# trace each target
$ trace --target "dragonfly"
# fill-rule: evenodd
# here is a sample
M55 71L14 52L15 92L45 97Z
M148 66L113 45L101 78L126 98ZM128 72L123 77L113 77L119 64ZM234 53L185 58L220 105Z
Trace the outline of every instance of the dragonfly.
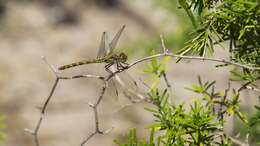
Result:
M106 71L110 73L113 73L110 69L111 66L116 65L116 68L119 70L125 69L129 65L126 63L128 58L126 54L122 52L118 53L113 53L114 48L115 48L120 37L122 33L125 28L125 26L124 24L116 34L112 40L108 45L106 42L106 32L103 32L101 39L101 40L97 57L96 59L89 60L85 60L61 66L57 69L62 70L63 70L79 66L88 64L99 63L106 63L105 68Z
M128 63L126 63L128 58L126 54L122 52L120 53L113 53L113 52L122 33L125 28L124 24L117 33L109 44L107 44L106 39L106 32L103 32L101 39L100 45L99 46L99 50L97 56L97 58L92 60L85 60L77 62L76 62L66 65L61 66L57 69L62 70L63 70L83 65L95 63L106 63L105 68L105 70L109 73L113 74L114 71L125 69L128 65ZM130 96L130 95L134 97L137 92L137 84L131 76L125 72L121 75L116 74L114 78L111 81L114 87L116 95L117 98L118 96L118 90L115 84L118 84L122 91ZM140 99L144 97L145 96L141 96L138 93L138 98ZM112 67L111 69L109 68Z

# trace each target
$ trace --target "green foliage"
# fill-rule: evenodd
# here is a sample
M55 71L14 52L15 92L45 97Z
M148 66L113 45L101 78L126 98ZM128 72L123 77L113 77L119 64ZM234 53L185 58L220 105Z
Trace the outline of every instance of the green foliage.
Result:
M192 10L191 12L190 6L186 0L178 0L178 1L180 5L186 12L190 19L192 23L194 28L197 28L196 20L195 19L195 15L194 17Z
M178 54L183 55L189 54L193 55L197 55L204 56L213 54L214 51L213 42L215 39L213 35L214 35L211 31L211 26L205 26L207 27L202 27L192 34L196 34L194 38L189 41L185 47L178 51Z
M254 125L260 124L260 107L259 106L255 106L255 107L257 111L255 115L255 117L254 115L252 119L251 117L250 124L248 125L252 126L256 126Z
M191 88L186 88L196 93L202 93L200 94L206 93L206 91L216 83L216 81L208 82L208 81L204 83L203 84L201 78L199 75L198 80L199 85L195 84L193 84ZM213 92L212 94L214 94Z
M215 92L214 87L215 81L211 82L207 82L203 83L199 77L199 85L193 85L189 90L202 95L202 100L195 100L190 106L188 111L183 104L177 105L173 105L168 103L169 95L165 89L162 93L157 89L149 92L148 94L153 104L157 108L144 108L148 111L152 113L155 118L155 123L149 126L150 128L156 130L154 131L160 134L156 139L159 145L173 146L186 145L194 145L223 146L230 146L231 144L228 138L224 133L223 128L225 122L224 119L224 115L232 116L234 115L238 117L245 123L247 123L245 116L240 112L239 101L239 93L233 90L231 95L228 97L229 88L222 92ZM134 144L121 144L117 143L118 145L123 146L142 145L140 144L149 145L155 145L155 141L145 142L138 144L136 140ZM135 137L133 138L130 131L130 135L129 139L138 139ZM154 137L154 134L149 138Z
M165 56L161 62L157 59L159 58L154 58L151 60L151 64L147 64L149 65L143 70L143 74L144 72L148 77L144 80L144 84L145 83L151 82L152 84L150 88L150 90L155 90L160 80L161 76L163 76L165 74L166 70L166 66L169 61L170 61L170 57L168 55L166 58ZM152 55L156 54L155 53L155 51L152 51Z
M239 0L233 1L235 0L225 0L223 4L216 8L216 12L212 12L206 17L211 17L213 20L213 25L215 29L221 36L223 40L230 40L230 51L232 59L238 62L254 66L258 66L260 62L260 54L259 50L260 46L260 5L258 1L252 0L243 1Z
M250 66L259 67L260 63L260 4L259 0L178 0L180 8L183 8L184 11L190 19L195 29L191 35L192 37L186 44L186 46L181 49L179 49L177 53L181 55L190 55L209 56L214 53L214 47L217 43L219 46L221 42L229 42L230 60L236 62ZM175 0L165 0L167 1L157 3L171 10L176 11L177 6ZM244 69L243 72L254 75L259 75L259 71L250 71ZM185 27L185 23L183 26ZM250 81L250 79L246 81Z
M229 116L235 115L239 118L245 123L249 123L248 122L244 114L242 114L240 110L239 97L240 96L239 92L234 89L233 89L232 93L228 99L228 93L230 89L230 88L227 89L223 92L215 92L215 88L214 87L215 81L202 83L200 76L198 79L199 84L197 85L192 85L192 88L188 88L188 89L194 91L192 92L198 93L203 95L203 100L207 101L207 103L213 103L214 107L216 105L220 107L218 115L223 118L224 114L226 114L231 115Z
M217 2L221 0L191 0L189 1L190 3L189 7L194 9L192 10L195 11L195 9L198 14L199 15L200 15L207 10L207 8L209 9L214 7L215 5L216 7Z
M256 106L257 112L253 117L248 120L246 116L241 112L240 103L240 94L241 90L246 88L250 84L257 88L256 83L259 79L259 71L255 70L241 69L236 68L231 71L232 76L231 81L243 81L242 88L232 90L230 86L222 91L216 91L214 86L217 81L210 81L203 82L199 76L198 83L193 85L187 89L202 96L194 101L187 108L185 104L178 105L169 103L168 99L171 98L168 93L168 88L162 91L158 87L162 75L166 73L166 65L169 60L167 57L161 60L153 59L148 67L143 71L149 77L144 81L151 84L148 94L155 108L144 108L148 111L152 113L155 118L154 123L149 126L152 130L150 137L150 141L138 141L135 130L130 131L129 138L129 142L124 144L117 142L119 146L146 145L162 145L171 146L188 145L227 146L231 146L232 142L230 138L225 133L223 129L226 122L224 116L234 116L238 118L246 128L244 129L250 137L252 143L259 142L259 119L260 107ZM260 67L260 0L167 0L163 1L153 0L174 13L179 7L186 13L193 27L192 39L187 42L186 46L174 53L185 55L190 55L209 56L214 54L215 45L224 42L228 42L230 61L253 67ZM188 30L192 31L191 26ZM188 24L183 24L184 27ZM177 1L179 4L177 7Z
M5 123L4 125L5 116L1 115L0 116L0 145L6 138L6 136L4 132L3 131L6 127Z
M171 52L177 52L180 48L184 47L184 43L190 39L191 38L189 33L194 29L190 26L190 21L188 16L183 12L178 9L178 1L176 0L162 0L164 1L158 0L152 0L155 9L160 9L165 11L169 14L161 25L161 27L167 26L165 27L169 28L168 21L170 20L175 22L173 27L172 25L172 31L168 29L164 36L166 45ZM151 49L147 49L147 54L151 52L152 49L161 47L160 46L160 38L156 36L156 40L151 43L154 45L150 45L152 40L147 41L147 44L145 48L150 48L151 46Z
M189 42L187 46L178 53L183 54L191 54L203 56L209 54L210 56L213 52L213 44L228 40L230 43L229 47L231 59L237 62L253 66L259 66L260 60L260 54L259 50L260 46L260 6L259 1L251 0L225 0L219 1L218 5L214 4L213 0L194 0L185 2L188 3L190 9L194 9L193 13L196 13L200 17L196 20L200 23L200 27L195 31L195 35L193 40Z
M254 82L258 79L258 74L255 72L249 72L245 70L241 70L243 71L236 69L232 70L231 72L233 76L232 75L231 80L236 81L249 81L253 83Z
M259 73L254 71L242 70L240 70L236 68L234 69L231 71L230 70L232 77L231 75L231 79L230 77L231 81L243 81L247 82L245 83L240 87L239 91L244 90L242 89L246 89L246 85L247 86L250 84L255 87L258 87L254 84L259 78Z
M259 144L260 144L260 108L259 106L255 106L255 108L257 111L249 121L249 134L251 135L250 140L250 141L255 142Z
M212 55L214 51L214 42L219 39L222 40L222 39L216 31L216 29L214 28L212 19L205 19L206 16L202 15L201 14L209 8L211 8L213 4L213 2L208 0L191 0L193 1L185 0L179 0L179 3L184 10L185 10L187 14L190 18L195 29L196 30L192 33L193 37L194 38L189 41L188 41L186 46L178 52L178 54L185 55L189 54L196 55L204 56L208 55ZM196 20L195 21L195 16L198 16Z
M122 143L116 140L113 141L119 146L161 146L160 145L160 140L158 140L157 145L155 143L154 138L155 130L153 129L150 130L150 136L149 141L142 140L138 140L136 132L136 129L131 129L128 136L128 140L129 140L126 144L122 144Z

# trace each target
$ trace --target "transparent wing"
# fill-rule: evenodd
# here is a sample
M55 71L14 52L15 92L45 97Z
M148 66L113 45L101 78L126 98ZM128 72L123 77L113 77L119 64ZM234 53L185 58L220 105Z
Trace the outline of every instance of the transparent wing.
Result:
M143 93L143 90L138 86L136 81L135 80L128 72L124 71L119 74L116 74L112 79L116 84L119 89L118 91L122 92L122 93L128 97L131 97L131 99L136 100L142 100L146 99L145 93ZM111 69L112 72L115 72L117 70L116 67L117 66L112 66Z
M126 72L123 72L114 76L116 77L113 79L117 84L119 88L120 86L120 91L122 91L124 95L132 101L137 101L146 99L145 93L143 93L138 86L135 80Z
M115 100L117 101L119 98L119 92L116 82L115 83L114 79L110 79L112 80L109 80L108 85L107 94Z
M109 44L109 46L107 52L109 53L113 52L113 50L116 46L119 39L125 27L125 25L122 26L122 27L117 33L113 39Z
M98 53L97 56L97 58L101 58L105 56L106 54L106 40L105 42L106 38L106 32L103 32L101 39L101 40Z

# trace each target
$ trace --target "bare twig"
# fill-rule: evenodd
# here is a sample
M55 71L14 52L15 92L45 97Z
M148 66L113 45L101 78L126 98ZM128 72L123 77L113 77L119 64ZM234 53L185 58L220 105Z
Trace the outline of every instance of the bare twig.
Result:
M68 80L72 79L83 78L94 78L102 80L106 79L102 76L90 75L75 75L73 76L68 76L70 77L66 76L59 76L60 79Z
M128 68L129 68L141 62L142 62L153 59L154 58L158 58L166 56L169 56L173 58L180 59L178 58L193 60L211 61L216 62L220 62L225 63L238 67L250 70L260 70L260 67L247 66L247 65L242 64L230 61L224 59L212 58L206 57L192 56L188 56L180 55L169 53L162 53L164 54L159 54L153 55L146 57L140 59L133 62L134 63L129 64Z
M172 91L170 82L169 81L167 77L167 75L164 71L162 74L166 84L167 88L171 91Z
M94 132L87 137L81 144L81 146L83 146L93 137L97 134L99 133L96 131Z
M172 87L168 79L166 72L163 72L162 75L168 90L170 94L171 99L170 97L169 99L169 102L172 103L173 92L172 91Z
M39 130L40 128L48 106L59 82L61 80L66 80L82 78L95 78L104 81L104 86L103 88L100 96L95 104L90 106L93 108L95 120L95 124L96 130L91 134L83 141L81 145L83 145L96 134L105 134L112 130L110 130L110 129L104 132L102 132L99 128L99 123L98 112L97 108L102 99L104 94L107 87L108 79L102 76L90 75L83 75L65 76L61 76L57 73L59 73L54 66L49 63L44 56L43 58L42 56L43 61L47 64L55 75L56 78L54 83L48 96L44 103L42 108L41 109L41 115L38 121L34 130L29 129L25 129L25 131L33 135L35 143L36 146L40 146L40 144L38 136Z
M169 51L166 47L164 41L163 35L162 34L160 35L161 43L162 47L165 54L169 53Z
M45 102L44 103L43 107L41 109L41 115L38 121L34 130L25 130L28 131L26 132L31 131L30 134L32 134L34 137L34 139L36 146L40 146L38 135L39 130L41 126L43 118L45 114L46 109L50 101L57 86L59 81L60 80L56 71L54 67L48 63L45 57L42 57L43 61L48 65L55 74L56 75L56 79L47 98Z
M42 115L44 115L48 104L49 103L56 88L60 79L57 77L52 88L46 101L45 102L41 111Z
M256 92L260 93L260 89L250 86L246 86L247 89L252 90Z
M162 74L167 87L171 95L172 95L172 90L171 85L167 77L167 75L165 71L162 73ZM166 47L164 42L164 38L162 34L160 35L161 43L163 50L164 54L168 54L169 52L169 51ZM171 98L170 101L171 103Z
M43 56L41 57L44 62L46 63L56 76L57 78L58 76L57 72L58 74L58 72L56 68L51 64L48 62L45 56Z

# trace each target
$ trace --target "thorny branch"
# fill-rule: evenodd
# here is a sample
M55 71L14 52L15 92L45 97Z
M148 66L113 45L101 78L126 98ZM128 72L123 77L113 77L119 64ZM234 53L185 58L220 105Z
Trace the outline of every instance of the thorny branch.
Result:
M33 135L35 143L36 146L40 146L38 135L42 122L46 112L47 106L48 106L50 101L53 96L55 90L60 80L74 79L81 78L94 78L99 79L104 81L105 78L101 76L91 75L83 75L67 76L60 76L58 73L58 72L54 66L48 63L46 59L44 57L42 58L45 62L50 68L52 70L56 77L54 84L52 87L48 97L47 98L44 103L42 108L41 109L41 115L38 121L34 130L26 129L24 130L26 131ZM96 134L103 134L103 133L99 128L98 114L97 107L100 102L102 98L106 88L103 88L102 94L100 96L96 104L90 106L94 109L93 110L95 115L96 131L92 134L85 140L81 143L84 145L84 142L92 137Z
M26 129L24 131L28 132L33 135L35 143L36 146L40 146L40 144L38 134L44 117L46 113L46 110L49 104L57 86L60 80L67 80L81 78L95 78L103 81L104 82L102 90L100 95L95 104L89 104L93 110L94 114L95 124L95 131L85 138L81 144L81 146L83 146L93 137L97 134L106 134L112 130L112 128L109 129L105 131L100 130L99 125L98 110L98 106L102 100L107 87L108 87L108 81L118 74L140 63L154 58L158 58L162 57L169 56L172 58L178 59L182 58L183 59L196 60L209 61L225 63L231 65L242 68L250 70L260 70L260 67L253 67L222 59L214 58L203 57L193 56L188 56L180 55L169 53L164 44L164 42L161 35L162 46L164 51L164 52L139 59L131 63L127 66L124 68L120 70L118 70L111 74L106 77L105 76L89 75L84 75L64 76L60 76L59 73L54 66L48 63L44 57L42 58L51 69L55 75L56 77L55 81L47 98L44 103L42 108L41 109L41 115L38 121L34 130ZM166 83L169 88L171 87L166 77L165 79ZM146 100L145 98L144 101Z
M256 92L260 93L260 89L259 89L255 87L250 86L246 86L246 89L252 90Z
M251 70L260 70L260 67L255 67L242 64L230 61L223 59L213 58L207 57L191 56L179 55L171 53L165 52L166 53L162 53L154 55L153 55L146 57L140 59L132 63L128 66L128 68L133 66L139 63L144 61L153 59L154 58L158 58L162 57L169 56L173 58L179 59L179 58L191 60L196 60L209 61L225 63L231 65L241 68Z

